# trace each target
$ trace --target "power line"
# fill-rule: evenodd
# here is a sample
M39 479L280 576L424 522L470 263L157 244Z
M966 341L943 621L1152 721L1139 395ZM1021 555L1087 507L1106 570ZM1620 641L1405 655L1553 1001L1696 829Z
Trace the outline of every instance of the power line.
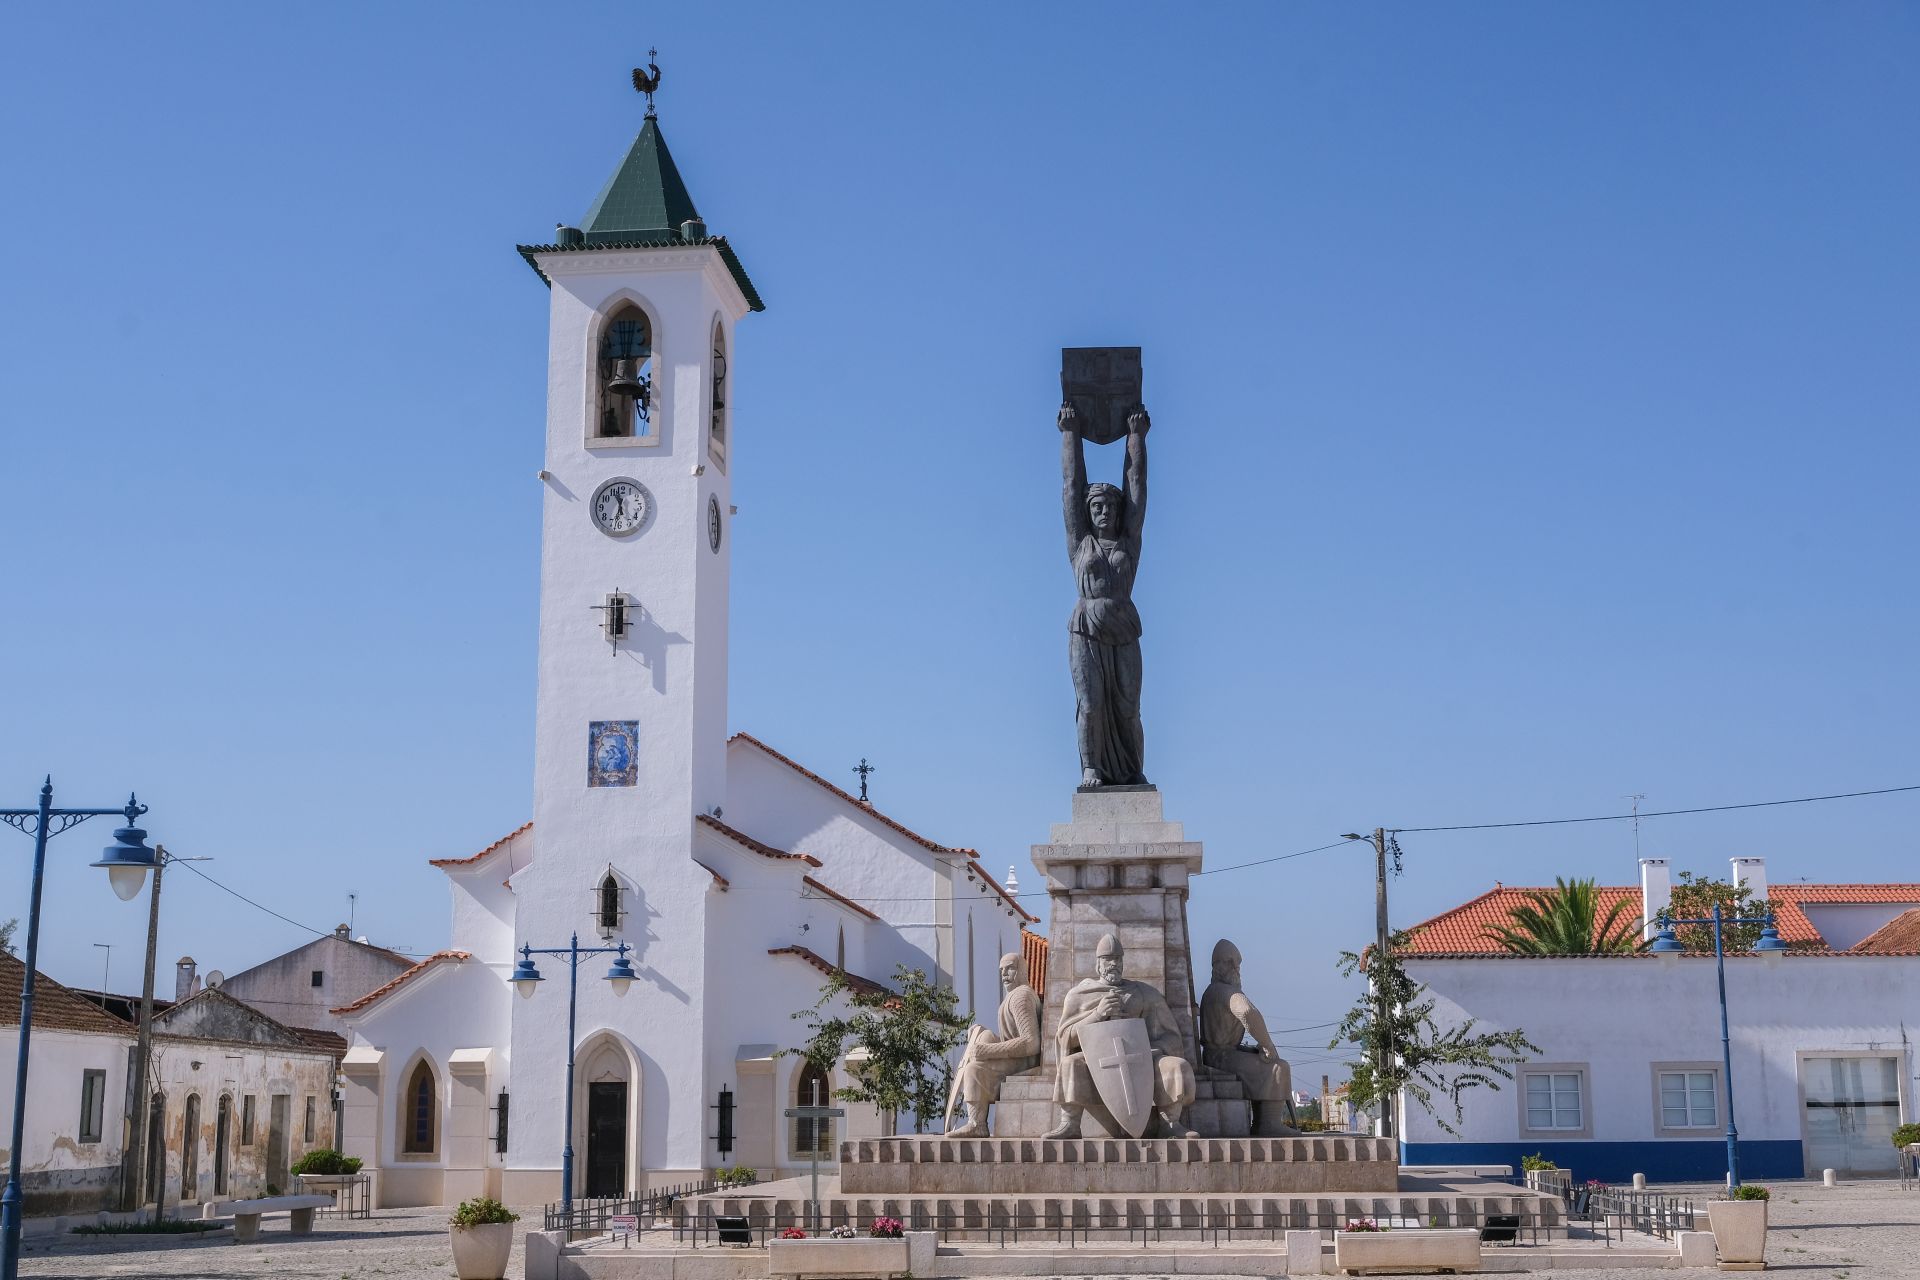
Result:
M334 936L333 931L318 929L289 917L245 895L205 873L186 859L175 858L169 862L168 866L181 865L203 880L226 893L271 916L295 927L322 937ZM402 951L396 948L381 948L400 954L418 958L426 953Z
M1920 784L1904 786L1776 800L1658 811L1620 813L1594 816L1421 827L1395 827L1388 830L1398 833L1430 833L1619 821L1722 812L1839 800L1920 791Z
M1260 866L1303 857L1312 854L1357 843L1350 840L1343 839L1338 841L1293 853L1266 858L1215 868L1208 868L1193 874L1198 875L1215 874Z

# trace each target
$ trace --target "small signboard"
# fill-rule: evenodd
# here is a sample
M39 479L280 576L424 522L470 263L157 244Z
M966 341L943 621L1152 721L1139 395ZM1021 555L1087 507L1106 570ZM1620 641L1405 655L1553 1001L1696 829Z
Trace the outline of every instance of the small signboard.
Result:
M615 1214L608 1217L610 1233L637 1233L639 1229L639 1214Z

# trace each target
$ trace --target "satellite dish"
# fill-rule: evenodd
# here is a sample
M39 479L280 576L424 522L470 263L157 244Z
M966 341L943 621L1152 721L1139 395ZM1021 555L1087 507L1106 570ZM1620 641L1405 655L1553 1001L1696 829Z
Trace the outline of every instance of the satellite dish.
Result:
M205 986L209 989L219 988L224 982L224 974L217 969L208 972L205 976Z

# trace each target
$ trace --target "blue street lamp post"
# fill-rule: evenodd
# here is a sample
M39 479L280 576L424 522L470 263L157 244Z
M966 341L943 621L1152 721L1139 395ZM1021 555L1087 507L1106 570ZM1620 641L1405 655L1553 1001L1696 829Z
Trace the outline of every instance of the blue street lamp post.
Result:
M577 933L571 934L569 946L564 948L533 948L524 944L520 950L522 958L516 965L510 979L523 998L531 998L542 979L531 957L536 954L565 957L569 964L569 991L562 1201L564 1228L570 1230L573 1193L575 1060L578 972L582 959L613 953L617 957L605 976L617 997L623 996L637 975L627 957L629 946L623 942L614 947L581 948Z
M1687 950L1675 937L1675 925L1712 926L1717 971L1725 1095L1728 1184L1730 1189L1740 1187L1737 1128L1735 1124L1731 1057L1725 971L1724 926L1762 925L1762 931L1752 950L1765 960L1772 961L1787 952L1787 945L1778 935L1773 916L1745 917L1724 915L1720 904L1715 903L1710 917L1697 919L1662 918L1656 938L1648 951L1664 958L1676 958Z
M26 936L8 1172L4 1193L0 1195L0 1280L17 1280L23 1215L21 1173L40 914L47 840L94 816L123 815L127 823L113 833L115 840L92 865L107 870L111 887L120 900L130 900L139 893L147 871L155 867L155 853L144 844L146 832L132 824L147 808L130 795L128 803L120 808L66 809L52 807L53 789L49 778L42 787L36 809L0 810L0 821L36 838Z

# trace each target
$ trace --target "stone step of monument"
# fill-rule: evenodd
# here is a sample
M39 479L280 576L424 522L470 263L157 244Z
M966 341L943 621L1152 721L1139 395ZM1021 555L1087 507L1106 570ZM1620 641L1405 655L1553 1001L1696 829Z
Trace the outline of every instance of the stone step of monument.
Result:
M818 1220L824 1225L850 1225L860 1230L882 1215L900 1220L909 1230L1138 1232L1145 1230L1228 1230L1248 1232L1336 1228L1351 1220L1365 1218L1428 1226L1478 1226L1490 1215L1518 1215L1529 1228L1552 1229L1564 1226L1563 1202L1515 1188L1513 1194L1423 1193L1316 1196L1173 1195L823 1195ZM687 1227L720 1215L744 1216L756 1227L786 1226L809 1220L810 1203L803 1197L760 1197L714 1194L681 1201L676 1207L678 1224Z
M1125 1139L950 1138L945 1135L857 1139L842 1143L839 1189L844 1193L938 1194L1037 1193L1104 1194L1251 1194L1386 1193L1398 1188L1398 1152L1394 1140L1355 1136L1275 1138Z

